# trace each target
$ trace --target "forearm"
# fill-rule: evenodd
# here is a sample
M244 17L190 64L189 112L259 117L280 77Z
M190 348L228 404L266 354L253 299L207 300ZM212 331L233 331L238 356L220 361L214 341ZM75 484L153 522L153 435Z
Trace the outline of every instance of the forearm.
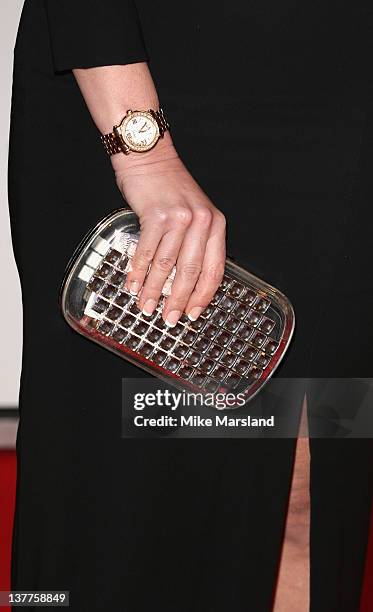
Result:
M136 110L159 109L159 102L157 92L150 72L146 62L132 64L98 67L86 69L74 69L73 72L91 115L100 133L105 134L113 131L113 126L118 124L125 115L128 109ZM143 164L147 159L166 154L172 142L168 131L152 151L140 154L133 152L128 157L121 154L114 155L111 159L114 169L117 172L135 164L139 161Z
M104 134L112 131L113 126L119 123L128 109L139 109L158 108L159 104L157 93L147 63L141 63L113 66L107 66L84 69L77 69L73 71L78 84L90 112L100 132Z

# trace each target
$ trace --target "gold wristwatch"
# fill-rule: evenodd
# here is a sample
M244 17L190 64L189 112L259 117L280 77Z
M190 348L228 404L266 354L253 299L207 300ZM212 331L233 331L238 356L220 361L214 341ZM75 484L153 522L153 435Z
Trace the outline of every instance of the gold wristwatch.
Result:
M145 111L129 110L118 126L114 126L113 131L109 134L102 136L101 139L107 152L110 156L121 152L127 155L132 151L141 152L147 151L154 147L158 141L170 127L166 119L162 109L156 110L150 109Z

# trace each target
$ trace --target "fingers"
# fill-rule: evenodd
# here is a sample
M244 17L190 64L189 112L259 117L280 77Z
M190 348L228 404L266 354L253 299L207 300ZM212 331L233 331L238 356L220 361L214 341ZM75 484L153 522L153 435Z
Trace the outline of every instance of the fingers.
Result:
M137 295L139 292L142 286L150 264L152 261L163 234L163 229L160 223L155 223L151 224L144 224L141 230L140 236L136 250L131 262L131 271L127 274L126 286L132 295Z
M145 281L140 297L138 305L146 316L150 316L156 307L164 285L168 276L170 275L178 257L184 237L192 217L190 209L184 206L180 207L175 206L172 210L168 211L166 222L164 226L166 229L155 253L149 273Z
M219 212L215 217L208 242L206 246L205 255L201 272L195 287L187 303L185 310L190 320L194 321L198 318L204 309L210 302L217 290L222 280L224 273L226 253L225 224L225 219Z
M151 316L155 309L159 300L162 290L167 278L171 273L176 262L177 258L183 239L183 234L179 231L170 231L164 235L160 243L153 260L149 274L144 284L138 304L139 309L147 316Z
M172 284L172 290L164 305L162 317L170 327L174 327L185 310L191 320L196 320L213 297L223 277L225 260L225 220L223 215L212 206L201 205L190 207L183 205L177 205L164 211L152 212L142 224L140 237L136 251L131 263L132 267L126 282L127 289L134 295L139 295L138 306L146 316L151 316L157 305L164 285L176 263L176 274Z
M173 282L171 295L167 300L163 312L163 318L170 327L175 326L194 293L194 299L191 303L191 307L196 309L191 315L196 319L211 299L221 281L220 269L225 267L219 264L225 257L225 233L221 227L219 219L223 216L213 209L208 207L193 208L193 221L186 235L177 261L176 276Z

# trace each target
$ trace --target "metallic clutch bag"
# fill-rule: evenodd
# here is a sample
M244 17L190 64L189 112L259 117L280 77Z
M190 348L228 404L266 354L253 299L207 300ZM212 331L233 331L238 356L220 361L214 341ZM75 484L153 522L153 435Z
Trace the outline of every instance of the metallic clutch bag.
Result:
M164 300L170 292L175 270L166 281L158 307L151 317L143 315L136 305L136 298L123 287L139 235L138 217L130 209L119 209L103 219L85 238L77 249L66 271L61 290L61 304L63 315L70 326L79 333L157 377L181 389L197 393L224 393L243 394L246 401L256 395L273 373L286 352L294 330L294 312L290 302L281 292L227 259L223 281L210 304L196 321L192 323L185 314L174 328L167 327L161 315Z

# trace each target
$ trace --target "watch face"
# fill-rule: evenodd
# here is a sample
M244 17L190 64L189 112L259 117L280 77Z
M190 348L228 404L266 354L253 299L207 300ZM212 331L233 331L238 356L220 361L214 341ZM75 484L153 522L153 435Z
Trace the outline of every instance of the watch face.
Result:
M159 137L159 127L156 121L151 114L147 112L133 111L125 118L121 125L120 129L123 140L128 146L132 150L140 152L149 150L155 145Z

